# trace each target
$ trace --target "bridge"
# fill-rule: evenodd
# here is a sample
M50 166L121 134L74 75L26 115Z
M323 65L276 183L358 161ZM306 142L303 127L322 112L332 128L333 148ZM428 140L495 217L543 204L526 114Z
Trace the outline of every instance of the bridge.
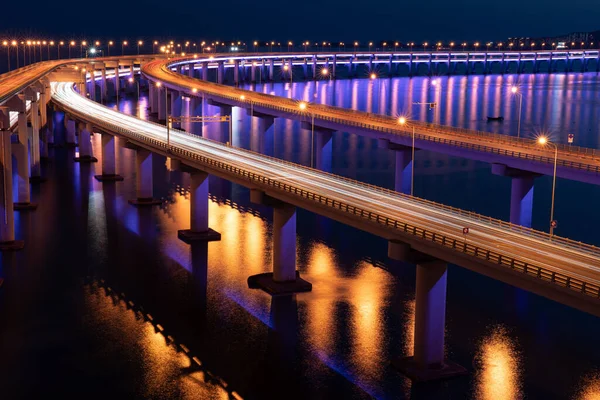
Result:
M316 137L316 167L330 172L331 164L331 134L335 131L342 131L377 139L382 147L395 152L395 190L411 194L412 147L490 163L493 173L511 177L512 183L510 222L531 227L531 209L534 179L541 175L554 175L555 149L550 146L540 146L535 140L412 121L404 122L398 118L294 100L232 87L208 81L208 69L212 67L219 70L230 64L235 72L241 64L236 64L235 58L211 56L207 58L190 57L150 62L142 66L142 73L155 84L150 86L150 107L160 120L165 120L168 106L172 116L180 116L183 97L190 98L190 109L197 115L205 115L205 104L218 105L221 115L231 115L231 107L245 108L260 121L258 128L263 133L272 126L274 118L288 118L302 121L303 127L312 131ZM600 185L600 153L593 149L557 144L556 173L558 177ZM192 77L199 64L202 80ZM287 57L278 54L264 57ZM254 60L261 56L253 55L248 60ZM223 74L219 73L218 81L223 81ZM187 67L187 75L179 73Z
M137 198L131 203L138 206L157 204L153 198L152 153L167 156L191 174L191 200L190 228L179 231L179 237L186 242L219 240L221 235L209 228L208 209L208 173L250 188L251 201L271 206L274 210L273 233L273 274L249 277L249 284L272 293L280 293L310 290L311 286L296 273L296 208L302 208L386 239L389 243L388 253L391 258L417 264L417 290L414 358L398 361L399 368L416 379L429 379L463 373L463 369L444 358L444 330L447 263L452 263L536 293L596 315L600 315L600 252L598 248L502 221L381 188L237 148L173 128L168 138L165 126L124 115L89 99L85 84L81 81L51 82L52 103L66 113L71 127L77 120L79 161L93 161L90 137L93 132L102 134L102 174L97 177L101 181L118 180L115 162L115 135L124 138L136 155ZM6 220L0 221L0 242L5 249L23 246L15 241L12 217L12 198L9 105L0 106L2 147L0 163L3 167L1 203ZM165 85L174 85L168 79L183 79L168 69L170 61L149 61L141 66L144 74L159 74ZM186 89L193 94L222 87L225 93L239 90L184 77L192 85ZM69 76L83 76L77 62L71 62L71 71L59 71L58 80L67 80ZM42 98L34 95L31 100L33 128L39 128L41 113L34 112ZM15 93L19 95L38 85L39 79L26 81ZM133 74L133 68L123 71L117 69L115 76ZM39 72L43 76L57 67L53 66ZM228 101L240 101L239 91ZM14 96L4 104L15 103ZM89 68L87 76L96 78ZM467 240L463 228L469 228ZM75 90L74 85L79 85L80 95ZM53 132L47 129L47 139ZM67 134L67 141L75 138ZM19 118L25 113L21 108Z

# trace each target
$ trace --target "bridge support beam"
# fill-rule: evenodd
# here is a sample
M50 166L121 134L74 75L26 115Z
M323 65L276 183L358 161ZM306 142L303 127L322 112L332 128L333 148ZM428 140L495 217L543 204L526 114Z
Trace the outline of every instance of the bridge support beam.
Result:
M15 240L13 201L12 172L11 141L10 120L8 107L0 106L0 139L3 143L0 147L0 185L4 189L0 191L0 212L3 216L0 220L0 251L17 250L24 248L24 242Z
M532 223L534 189L534 180L541 175L526 171L514 169L501 164L492 164L492 174L511 177L511 189L510 220L511 223L527 227L531 227Z
M251 190L251 202L273 206L273 272L255 275L248 278L248 284L250 288L259 288L272 295L311 291L313 286L308 282L300 278L298 271L296 271L296 207L282 202L267 196L264 192L256 190Z
M209 175L205 172L193 169L189 169L191 179L190 194L190 229L182 230L178 230L178 238L186 243L216 241L221 240L221 234L209 228ZM183 171L187 170L187 166L183 166Z
M129 200L129 203L135 206L146 206L159 205L162 203L158 200L153 198L153 178L152 157L152 153L148 150L139 147L135 148L136 154L136 199Z
M443 379L466 374L466 369L445 358L444 342L445 338L445 320L447 277L447 266L446 262L412 250L409 245L391 240L389 244L388 253L391 257L416 264L415 322L414 333L414 351L413 356L400 358L392 361L393 365L410 378L417 381L427 381Z
M114 136L104 132L101 134L102 152L102 175L95 175L95 179L101 182L108 182L123 181L124 178L116 173L115 146L115 140L116 140Z
M84 162L89 163L98 161L97 158L93 157L93 152L91 142L91 138L92 128L91 124L85 124L80 122L78 125L79 141L79 157L74 157L74 161L79 162Z
M412 182L413 164L414 162L412 154L412 149L404 147L399 149L395 149L395 171L394 190L401 193L407 194L411 194L412 190Z

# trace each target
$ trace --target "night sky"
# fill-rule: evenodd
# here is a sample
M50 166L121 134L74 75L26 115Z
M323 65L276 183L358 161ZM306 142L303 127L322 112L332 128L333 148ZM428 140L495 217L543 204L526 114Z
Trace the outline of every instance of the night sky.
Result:
M158 38L226 40L292 40L298 43L305 40L352 41L386 40L413 41L461 40L498 41L514 36L554 36L576 31L592 31L600 29L600 0L496 0L414 0L410 1L392 0L367 1L349 0L307 0L299 2L250 1L240 0L214 1L120 1L97 2L76 0L45 1L33 0L26 3L14 0L8 0L2 4L0 14L16 16L12 18L3 17L0 32L41 37L46 36L81 38L110 38L149 39Z

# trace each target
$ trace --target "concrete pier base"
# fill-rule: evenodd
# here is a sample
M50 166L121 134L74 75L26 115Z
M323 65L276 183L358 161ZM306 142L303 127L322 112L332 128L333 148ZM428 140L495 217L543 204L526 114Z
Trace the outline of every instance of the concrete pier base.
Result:
M410 378L416 381L427 381L443 379L463 375L467 373L466 369L455 363L446 359L444 346L447 272L447 263L419 254L417 258L416 297L414 339L414 357L405 357L392 361L393 365Z
M108 182L123 181L124 178L116 173L115 150L115 137L109 134L102 133L101 139L102 145L102 175L95 175L95 179L101 182Z
M84 126L81 122L79 125L79 157L74 157L74 161L77 162L90 163L99 161L93 156L92 152L91 137L91 133L92 129L91 125Z
M251 190L251 202L267 205L273 207L273 272L255 275L248 278L248 282L249 288L256 288L261 289L270 294L274 295L287 294L299 292L306 292L312 290L312 284L300 278L299 273L296 269L296 207L282 202L272 198L260 191L256 190Z
M202 171L190 169L191 175L190 198L190 229L182 230L178 230L178 238L186 243L216 241L221 240L221 234L209 228L208 224L209 216L209 183L208 174ZM188 168L183 166L184 172Z

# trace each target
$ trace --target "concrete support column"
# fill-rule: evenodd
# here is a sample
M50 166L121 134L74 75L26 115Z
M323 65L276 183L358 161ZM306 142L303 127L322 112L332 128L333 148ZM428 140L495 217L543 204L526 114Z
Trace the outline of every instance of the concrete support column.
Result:
M101 77L102 81L101 92L101 97L102 101L107 98L107 83L106 72L106 68L103 67L101 70Z
M95 175L96 179L101 182L106 182L123 181L123 177L116 173L115 146L115 137L107 133L101 133L102 153L102 175Z
M224 63L223 61L219 61L218 64L217 79L217 83L222 84L223 84L225 80L225 76Z
M313 80L316 80L317 78L317 61L316 57L313 56L312 61L312 66Z
M272 143L273 136L266 133L274 123L274 117L266 116L256 116L252 118L252 122L250 142L250 149L256 152L272 156L273 154L273 146L267 146ZM268 144L270 135L271 143Z
M65 123L66 133L66 145L69 147L76 147L76 123L74 120L70 119L68 115L66 113L65 116L65 120L64 118Z
M34 209L38 206L31 202L29 177L30 171L28 141L28 131L27 122L26 105L24 97L18 96L22 101L22 105L19 110L18 119L18 141L12 145L17 167L16 185L17 195L17 201L14 205L14 210L23 210Z
M271 83L274 79L274 59L270 59L269 62L268 78Z
M196 117L200 116L204 116L203 106L204 107L202 98L192 97L190 101L189 110L190 116L194 116ZM202 129L202 123L200 122L190 123L191 133L197 134L201 136L203 134Z
M93 129L91 124L85 124L80 122L78 125L79 145L79 157L74 157L74 161L79 162L95 162L99 161L93 156L93 151L91 141L91 134Z
M353 64L353 57L350 57L350 58L348 62L348 77L350 78L354 77Z
M253 62L251 66L251 83L255 83L256 81L256 71L257 65Z
M307 80L308 78L308 69L307 60L308 59L304 58L303 65L303 70L304 80Z
M118 65L114 70L115 75L114 80L115 78L115 96L116 94L117 98L120 90L120 71Z
M191 182L190 187L190 229L178 231L178 237L186 243L201 241L213 241L221 239L221 235L217 232L209 228L209 177L207 173L199 170L191 170L190 173Z
M278 282L296 281L296 207L289 205L283 205L274 208L273 221L273 281Z
M511 187L510 223L531 227L533 207L534 185L534 180L535 176L533 174L512 178Z
M170 115L174 117L180 117L182 114L182 97L181 92L175 91L171 91L171 110ZM175 129L181 129L181 122L173 122L172 127Z
M312 285L300 278L296 270L296 207L271 198L262 192L255 190L251 190L251 201L255 203L264 204L273 207L273 273L255 275L248 278L248 283L250 288L260 288L271 294L281 294L308 291L312 290Z
M54 146L54 128L55 120L54 122L55 114L53 107L49 105L48 107L47 116L47 142L50 147Z
M417 264L415 318L414 341L414 360L418 367L430 369L441 368L444 364L444 344L447 274L447 264L443 261L437 261Z
M393 55L391 55L389 56L388 67L388 76L391 77L393 76Z
M0 185L3 190L0 190L0 250L17 250L24 247L24 241L15 241L13 201L12 172L11 141L10 120L8 107L0 106Z
M234 60L234 83L237 87L239 84L239 71L240 67L239 64L239 60Z
M413 75L413 55L411 52L409 62L409 77L412 77Z
M152 154L150 151L143 148L136 148L136 199L132 200L129 200L129 203L135 206L154 205L160 205L160 201L153 198L153 177L152 158Z
M401 193L407 194L411 194L411 179L413 164L412 153L412 149L406 148L408 149L395 150L395 181L394 190Z
M148 101L150 110L150 114L153 114L157 112L157 108L155 102L158 99L155 99L156 95L156 88L154 83L149 81L148 84Z
M35 99L31 101L30 121L31 119L31 129L29 132L30 160L30 179L33 181L37 181L41 180L40 150L40 143L39 130L40 126L39 111L39 102Z
M167 109L167 88L163 86L157 88L156 92L157 102L157 109L158 119L160 123L166 123Z
M332 78L335 79L336 77L336 70L337 60L337 56L334 54L332 62L332 69L331 67Z
M332 172L332 131L326 130L315 130L315 134L316 138L315 148L316 154L315 153L316 168L322 171L330 173Z
M202 65L202 79L206 81L208 81L208 62L203 62Z
M188 76L193 78L194 76L194 69L195 65L190 63L189 65L188 63Z
M96 102L96 88L95 71L93 67L94 66L89 66L90 81L89 86L90 84L90 89L89 91L90 95L90 99L91 99Z

